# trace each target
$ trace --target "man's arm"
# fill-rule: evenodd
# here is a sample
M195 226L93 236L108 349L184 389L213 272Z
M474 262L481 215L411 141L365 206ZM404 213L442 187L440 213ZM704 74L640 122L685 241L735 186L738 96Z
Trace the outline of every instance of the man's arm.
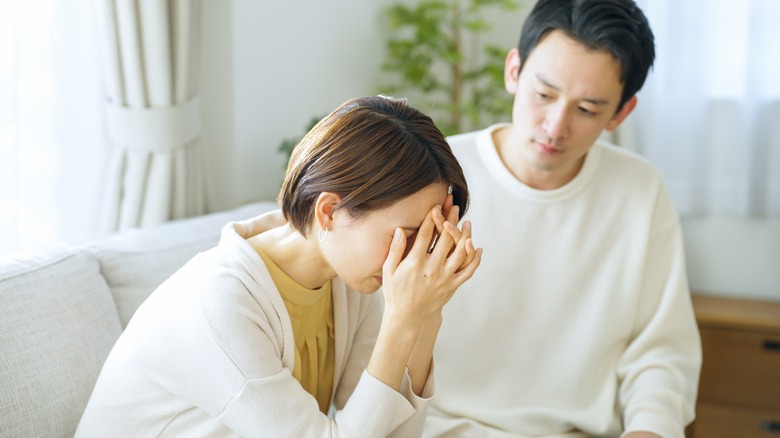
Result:
M684 437L684 427L693 420L701 361L701 345L687 282L682 236L678 216L665 190L662 186L656 199L652 228L646 250L645 268L641 294L637 305L633 337L620 359L618 366L619 388L619 402L623 411L624 427L627 433L651 432L664 437Z

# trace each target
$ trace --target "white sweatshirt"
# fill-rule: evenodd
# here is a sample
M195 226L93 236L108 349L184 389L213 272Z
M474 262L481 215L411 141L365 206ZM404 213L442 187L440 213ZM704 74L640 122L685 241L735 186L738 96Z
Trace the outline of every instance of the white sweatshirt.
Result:
M684 426L693 420L701 358L701 347L687 283L679 218L658 174L645 159L603 142L593 145L579 174L568 185L549 191L535 190L518 181L503 165L490 135L499 125L448 139L465 172L473 200L466 218L473 221L475 243L485 249L483 260L474 277L463 285L444 309L444 322L435 348L438 393L430 408L424 435L476 437L542 436L551 437L618 436L625 431L652 431L664 437L682 437Z
M401 394L364 371L373 348L382 316L381 294L363 295L348 289L340 279L334 278L332 292L335 326L335 373L333 385L333 404L338 411L330 418L320 412L316 399L304 390L292 374L295 352L291 321L281 297L259 255L245 239L260 231L259 221L229 223L223 230L219 246L198 255L162 284L139 308L108 357L76 433L77 437L311 437L411 437L420 435L428 402L435 389L430 374L421 399L412 392L408 372L404 377Z

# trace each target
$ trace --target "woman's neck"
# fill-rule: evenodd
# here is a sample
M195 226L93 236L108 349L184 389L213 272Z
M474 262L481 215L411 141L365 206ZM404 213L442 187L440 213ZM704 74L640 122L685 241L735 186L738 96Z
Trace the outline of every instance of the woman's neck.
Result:
M287 275L302 286L308 289L318 289L337 275L323 257L317 238L310 237L307 239L289 225L286 224L261 233L248 239L249 243L256 249L262 250Z

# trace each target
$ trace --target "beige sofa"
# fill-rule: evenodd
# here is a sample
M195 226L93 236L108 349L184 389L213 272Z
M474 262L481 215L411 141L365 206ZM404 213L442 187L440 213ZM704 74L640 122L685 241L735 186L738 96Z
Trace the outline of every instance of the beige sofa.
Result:
M151 228L129 230L101 240L28 254L0 262L0 437L69 437L73 436L105 358L136 309L161 282L197 253L217 244L221 227L229 221L246 219L276 208L275 203L254 203L234 210L169 223Z

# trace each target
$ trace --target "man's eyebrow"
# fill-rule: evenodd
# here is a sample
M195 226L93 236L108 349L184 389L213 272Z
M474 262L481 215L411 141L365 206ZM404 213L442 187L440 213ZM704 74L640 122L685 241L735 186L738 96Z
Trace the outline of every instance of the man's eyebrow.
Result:
M590 103L594 105L602 106L607 105L610 103L608 99L590 98L585 97L580 100ZM538 74L535 74L536 77L543 85L556 91L561 91L559 87L553 84Z
M535 76L543 85L556 91L560 91L560 88L547 80L537 73Z
M414 227L409 226L408 226L401 227L401 228L408 231L416 232L418 231L420 227L418 226L412 226Z

